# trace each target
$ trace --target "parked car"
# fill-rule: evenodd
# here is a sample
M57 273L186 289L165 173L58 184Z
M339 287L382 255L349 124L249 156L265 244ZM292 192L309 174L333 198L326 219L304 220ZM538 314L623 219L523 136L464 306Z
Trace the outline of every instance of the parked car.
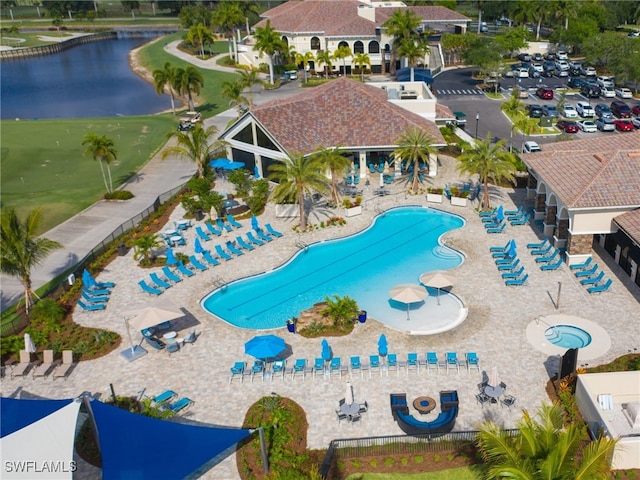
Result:
M569 65L569 72L571 76L578 76L582 75L582 66L581 62L571 62Z
M593 121L589 120L582 120L577 122L581 130L586 133L594 133L597 131L597 127Z
M586 76L594 76L594 78L597 74L597 72L595 68L593 67L586 67L582 69L582 74Z
M557 118L558 116L558 111L555 105L549 105L551 104L547 105L543 105L543 115L545 116Z
M567 70L560 70L556 68L556 69L554 72L555 76L560 77L568 77L569 75L569 71Z
M570 104L565 104L565 105L562 111L562 115L565 117L570 118L577 118L578 114L575 108Z
M547 52L546 54L545 52L544 58L545 60L555 62L556 58L556 54L553 52Z
M579 131L579 127L577 123L578 122L567 120L561 120L556 123L556 127L565 132L566 133L576 133Z
M596 98L600 97L601 93L601 88L597 85L590 83L583 83L580 88L580 93L584 96L588 98Z
M541 87L536 90L536 94L539 98L544 99L553 99L554 95L553 90L547 87Z
M613 118L613 112L612 114L610 107L605 104L600 103L596 105L594 109L596 116L603 118Z
M615 96L615 92L613 88L611 87L601 87L601 96L604 98L614 98Z
M640 116L640 105L635 105L637 106L633 106L631 110L632 110L632 114L636 116Z
M636 116L631 118L631 121L633 125L636 129L640 129L640 116Z
M532 63L530 66L530 75L532 70L537 73L540 74L544 71L543 65L539 63Z
M614 90L615 91L615 95L619 98L625 99L629 99L633 98L633 95L630 89L622 87L621 87Z
M536 104L532 104L527 106L528 111L528 115L532 118L539 118L543 116L543 110L541 105Z
M610 108L613 115L619 118L630 118L632 114L631 109L625 102L619 101L614 101L610 104Z
M486 22L481 22L480 25L480 32L483 33L488 33L489 31L488 26Z
M543 60L543 56L539 53L534 53L532 56L532 60L536 62L542 62Z
M611 88L615 87L615 79L614 77L604 76L598 76L596 79L597 84L602 87L611 87Z
M580 88L585 84L585 80L580 78L575 77L571 77L567 82L567 86L572 87L570 88L575 88L579 89Z
M634 130L634 126L631 120L627 120L618 119L614 120L614 121L617 132L618 131L624 132L625 131L632 131Z
M530 62L531 60L531 55L528 53L523 53L525 52L521 53L516 57L520 60L526 62Z
M584 117L594 117L595 115L595 110L588 102L580 101L576 103L576 110L579 116Z
M557 52L556 53L556 58L559 60L563 60L567 61L569 59L568 54L566 51L559 51Z
M529 153L533 153L542 151L540 147L537 142L533 141L528 141L524 143L524 149L523 147L524 152Z
M597 119L594 122L597 128L597 129L603 132L608 131L614 131L615 129L615 124L613 118L609 117L601 117Z
M629 32L627 36L629 37L636 38L640 37L640 32L636 31L632 32Z
M516 77L521 78L529 78L529 70L526 68L524 68L520 67L515 70L515 73Z
M557 70L565 71L569 71L570 69L569 63L565 60L557 60L555 65Z

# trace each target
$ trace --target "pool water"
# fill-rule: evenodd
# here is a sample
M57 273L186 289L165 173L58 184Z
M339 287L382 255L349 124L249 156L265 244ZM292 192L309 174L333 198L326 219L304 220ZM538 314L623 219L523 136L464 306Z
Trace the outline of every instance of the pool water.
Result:
M555 325L545 330L545 338L551 343L557 346L565 348L582 348L588 346L591 342L591 335L583 329L572 325Z
M329 296L349 296L357 301L360 308L367 310L369 316L383 322L386 316L399 311L390 304L388 292L393 286L403 283L419 283L419 276L426 271L451 269L461 264L463 260L461 253L440 244L439 239L446 232L465 225L461 217L425 207L402 207L390 210L376 217L372 226L358 234L341 239L320 242L300 251L287 263L275 270L236 281L212 292L200 302L206 311L235 326L248 329L271 329L284 327L287 319L294 317ZM268 254L268 247L264 247L263 254Z

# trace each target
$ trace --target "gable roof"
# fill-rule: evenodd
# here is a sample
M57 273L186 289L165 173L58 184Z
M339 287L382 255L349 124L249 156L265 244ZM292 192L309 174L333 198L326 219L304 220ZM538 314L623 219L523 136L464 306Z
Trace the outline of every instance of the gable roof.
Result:
M614 222L632 239L637 243L640 244L640 208L623 214L618 216L614 218Z
M635 132L594 138L546 144L542 153L526 154L521 157L527 166L534 171L537 177L546 183L568 208L628 207L640 206L640 131Z
M251 113L278 142L287 152L310 153L320 147L339 146L346 148L355 147L395 146L400 135L410 128L417 127L425 130L434 140L436 144L442 145L446 143L435 123L389 102L385 90L342 77L318 87L306 89L301 93L285 99L278 99L254 108Z

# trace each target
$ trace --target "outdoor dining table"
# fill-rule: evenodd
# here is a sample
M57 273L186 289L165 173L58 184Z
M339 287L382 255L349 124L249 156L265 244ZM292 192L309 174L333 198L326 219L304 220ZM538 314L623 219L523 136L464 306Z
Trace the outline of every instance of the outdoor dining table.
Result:
M345 414L349 416L355 415L359 412L360 406L357 402L353 402L352 404L343 403L340 407L340 411Z
M379 196L387 195L390 193L387 189L383 187L378 187L374 192L375 195L381 195Z
M493 386L487 385L484 389L484 393L488 396L492 398L498 398L504 394L505 389L501 386Z
M175 245L180 243L183 239L183 237L178 235L175 235L170 237L170 242Z
M172 237L176 235L177 235L177 231L174 229L167 229L162 233L167 237Z
M174 331L170 331L164 334L163 335L163 339L170 343L176 341L177 334L178 333Z
M191 222L189 221L191 220L183 219L181 221L180 219L177 223L179 227L183 227L185 229L189 227Z

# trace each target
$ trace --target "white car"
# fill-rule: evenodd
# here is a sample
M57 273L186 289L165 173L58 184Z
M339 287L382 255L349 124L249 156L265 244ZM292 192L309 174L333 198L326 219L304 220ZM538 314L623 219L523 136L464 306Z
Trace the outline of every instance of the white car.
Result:
M594 133L598 130L596 125L593 121L589 120L583 120L577 122L581 130L586 133Z
M579 116L582 117L594 117L595 115L595 110L588 102L580 101L576 103L576 110Z
M596 76L597 74L596 69L593 67L588 67L584 68L584 75L587 76Z
M543 65L539 63L532 63L531 66L532 69L539 73L542 73L544 70Z
M557 52L556 53L556 58L559 60L568 60L568 55L566 51L559 51Z
M615 97L615 92L613 88L611 87L601 87L601 96L604 98L611 98Z
M557 61L556 62L556 69L562 71L567 71L571 68L570 67L569 63L565 60L559 60Z
M624 99L629 99L633 98L633 95L630 89L622 87L614 90L617 97Z
M562 115L567 118L577 118L578 114L575 108L570 104L566 104L563 109L562 111Z
M524 68L519 68L515 70L515 73L516 77L521 78L527 78L529 77L529 73L528 69Z
M636 117L632 117L631 120L633 125L636 129L640 129L640 116L634 116Z
M611 87L611 88L615 87L615 79L614 77L604 76L598 76L596 80L597 84L602 87Z
M529 153L533 153L542 151L539 145L534 141L528 141L524 143L524 152Z

